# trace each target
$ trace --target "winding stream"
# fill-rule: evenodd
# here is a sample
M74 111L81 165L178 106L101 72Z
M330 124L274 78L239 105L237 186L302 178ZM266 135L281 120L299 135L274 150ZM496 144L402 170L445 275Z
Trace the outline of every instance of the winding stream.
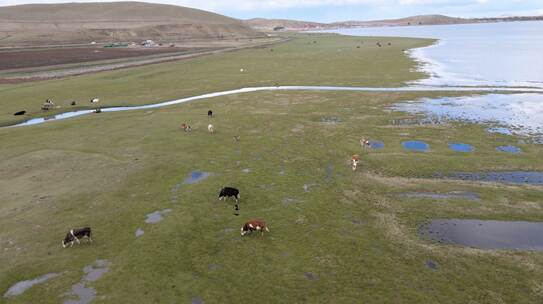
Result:
M368 87L321 86L268 86L266 87L250 87L238 89L204 94L185 98L147 105L102 108L101 112L113 112L137 110L151 109L175 105L197 100L236 94L264 91L343 91L366 92L478 92L501 93L543 93L543 89L539 88L499 87L476 87L428 86L413 86L390 88ZM52 116L30 119L21 123L8 126L2 128L16 127L33 125L80 116L88 114L94 113L94 110L80 110L67 112Z

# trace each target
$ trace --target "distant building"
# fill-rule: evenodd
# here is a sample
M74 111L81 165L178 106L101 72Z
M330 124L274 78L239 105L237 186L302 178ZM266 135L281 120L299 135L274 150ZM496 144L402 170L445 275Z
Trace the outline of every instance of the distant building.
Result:
M152 40L149 39L144 41L141 44L141 46L146 47L152 47L156 45L156 43Z

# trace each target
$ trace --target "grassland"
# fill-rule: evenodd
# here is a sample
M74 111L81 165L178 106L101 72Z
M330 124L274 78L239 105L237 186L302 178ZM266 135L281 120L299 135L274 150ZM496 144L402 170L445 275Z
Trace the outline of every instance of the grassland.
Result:
M524 153L517 155L495 152L494 147L506 143L517 144L517 138L487 133L482 126L463 124L427 126L392 126L391 120L412 116L388 110L388 106L397 102L444 94L439 93L264 92L226 96L156 110L96 114L29 127L0 129L0 294L14 283L54 271L63 275L27 290L23 295L4 300L9 303L57 303L83 275L83 267L100 258L111 262L110 270L99 280L90 284L98 292L94 303L189 303L196 298L211 303L538 303L543 302L543 254L535 252L491 251L436 244L418 237L416 227L429 218L471 218L542 221L541 187L504 185L432 179L436 172L521 169L543 170L541 146L522 144ZM271 49L250 50L185 61L58 80L0 87L1 123L13 123L12 111L39 106L44 98L52 98L66 108L69 100L99 95L106 105L140 104L241 87L274 84L397 86L422 75L410 71L414 64L400 50L431 43L423 40L391 39L392 47L379 48L374 44L379 39L326 36L301 36ZM393 194L406 191L446 192L454 190L474 191L481 195L481 201L399 198ZM59 242L68 227L90 225L95 231L95 244L62 249ZM265 236L239 237L239 228L245 220L254 217L266 219L272 232ZM237 186L242 192L240 217L233 216L233 203L218 202L216 195L223 185ZM427 153L406 153L399 144L406 139L426 140L432 147ZM357 141L362 136L384 141L385 149L377 151L363 151ZM213 175L197 184L177 186L194 170L210 171ZM451 152L446 146L451 140L474 144L476 152L465 154ZM144 224L146 213L171 208L159 224ZM353 173L347 161L354 152L363 155L360 169ZM185 134L177 126L187 120L195 130ZM216 135L207 134L206 126L210 121L216 126ZM138 239L133 234L139 226L146 232ZM210 120L205 113L212 108L216 116ZM427 268L426 262L433 261L437 269ZM231 139L234 134L242 137L240 143Z

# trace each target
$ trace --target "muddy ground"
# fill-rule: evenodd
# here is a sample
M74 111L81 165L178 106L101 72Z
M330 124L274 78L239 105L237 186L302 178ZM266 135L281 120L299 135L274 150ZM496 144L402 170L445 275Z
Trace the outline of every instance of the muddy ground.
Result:
M6 50L0 52L0 71L5 70L19 69L40 67L67 64L88 62L104 60L127 58L160 54L186 54L214 50L219 48L207 48L197 47L193 48L175 47L156 47L152 48L130 47L80 47L74 48L67 47L63 48L35 49L28 49Z

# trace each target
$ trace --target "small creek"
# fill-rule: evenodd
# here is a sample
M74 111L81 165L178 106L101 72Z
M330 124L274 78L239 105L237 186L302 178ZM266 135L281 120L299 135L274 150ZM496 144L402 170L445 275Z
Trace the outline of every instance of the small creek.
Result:
M499 87L474 87L428 86L411 86L391 88L367 87L318 86L273 86L271 87L250 87L232 90L211 93L158 103L139 106L109 107L101 108L101 113L137 110L151 109L175 105L198 100L235 94L265 91L341 91L364 92L476 92L509 93L519 92L522 93L543 93L543 89L537 88ZM90 114L95 112L95 110L78 110L51 116L30 119L21 123L16 124L6 127L13 127L33 125Z

